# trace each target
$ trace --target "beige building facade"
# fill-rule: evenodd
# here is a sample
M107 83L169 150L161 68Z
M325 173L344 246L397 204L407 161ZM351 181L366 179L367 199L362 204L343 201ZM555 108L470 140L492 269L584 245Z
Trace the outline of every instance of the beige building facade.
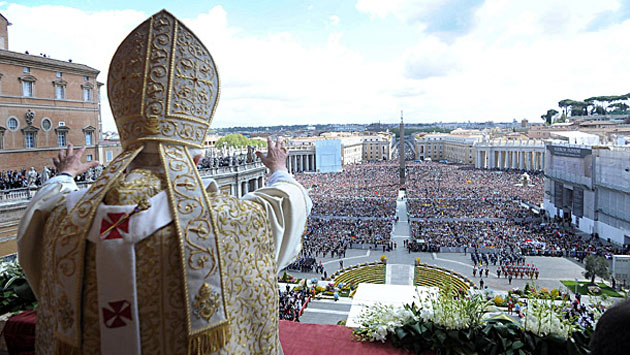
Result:
M8 36L6 29L8 21L0 15L0 75L0 152L1 170L11 170L34 167L39 171L45 166L52 166L51 159L56 156L60 148L70 144L87 147L85 155L87 160L99 160L100 156L97 148L100 136L100 108L98 91L101 83L97 82L98 70L85 65L52 59L46 57L14 52L7 50Z
M418 159L445 160L452 162L464 164L475 164L474 144L482 139L482 135L454 134L418 134L414 136L414 142Z

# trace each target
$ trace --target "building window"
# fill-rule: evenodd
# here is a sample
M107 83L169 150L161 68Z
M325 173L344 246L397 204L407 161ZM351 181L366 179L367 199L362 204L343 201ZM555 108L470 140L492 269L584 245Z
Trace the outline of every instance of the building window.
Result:
M113 152L111 151L107 151L106 154L106 161L109 162L113 159Z
M84 81L89 81L90 77L89 79L89 76L84 76Z
M83 100L84 102L88 102L91 101L91 97L92 97L91 93L91 89L89 88L84 88L83 91Z
M41 122L41 126L44 131L48 131L51 129L52 125L52 123L50 119L46 117L44 117Z
M63 86L58 85L56 86L55 87L55 98L59 100L65 98L65 91Z
M35 133L33 132L25 132L25 148L35 148Z
M66 133L65 131L62 131L58 132L58 146L61 147L65 147L66 145Z
M8 129L12 131L16 131L17 130L19 126L19 122L16 117L10 117L8 120L7 125Z
M29 125L21 130L24 135L24 147L27 148L36 148L37 146L37 141L36 139L37 133L39 129L29 124Z
M61 78L62 76L62 72L57 72L56 75L57 78Z
M23 96L30 97L34 96L34 84L37 80L35 77L29 74L25 74L25 75L18 77L18 79L22 84Z
M85 139L85 145L91 145L95 144L94 141L94 134L96 130L94 127L90 126L87 126L82 129Z
M6 130L5 128L1 127L0 128L0 149L4 149L4 134Z
M69 127L62 125L61 126L61 121L56 129L55 127L55 131L58 136L58 146L61 147L65 147L67 144L67 133L70 129Z
M93 156L92 154L88 154L86 157L86 161L91 161L93 160Z
M52 82L53 85L55 89L55 98L59 100L61 100L65 99L65 88L67 84L67 82L61 79L57 79Z
M27 66L23 67L23 72L26 73L30 73L30 67L25 67Z
M33 82L29 81L24 81L22 82L23 86L23 96L28 97L32 97L33 95Z
M89 102L93 100L92 95L92 94L94 87L91 83L88 82L81 85L83 92L83 101L85 102Z

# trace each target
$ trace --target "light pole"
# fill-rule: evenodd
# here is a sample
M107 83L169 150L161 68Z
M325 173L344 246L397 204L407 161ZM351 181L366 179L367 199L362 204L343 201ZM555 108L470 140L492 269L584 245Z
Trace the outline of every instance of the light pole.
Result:
M575 295L577 295L578 279L576 276L575 281Z

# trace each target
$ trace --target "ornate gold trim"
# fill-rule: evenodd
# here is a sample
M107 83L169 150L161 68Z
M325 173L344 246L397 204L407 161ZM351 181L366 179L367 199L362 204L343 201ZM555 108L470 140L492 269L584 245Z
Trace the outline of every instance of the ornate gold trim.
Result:
M185 120L191 122L210 127L210 123L208 122L194 117L181 115L165 114L163 118L176 118ZM131 114L133 115L128 115L120 118L116 118L117 123L122 124L133 119L144 119L144 116L135 114ZM168 96L170 97L170 93Z
M143 138L138 138L127 142L126 145L130 146L139 142L148 141L161 142L165 143L176 144L194 147L195 148L204 149L203 145L195 143L188 141L175 139L171 139L156 137L145 137Z
M66 336L57 328L55 332L56 338L72 346L79 347L81 343L81 311L82 289L81 284L83 279L85 250L85 236L90 227L98 206L109 189L115 182L132 160L145 148L141 146L131 150L127 150L120 154L110 163L102 174L90 187L64 219L59 230L59 234L53 245L53 252L56 288L55 294L56 312L56 325L60 326L59 321L72 322L69 326L62 326L63 329L73 328L67 332L71 337ZM68 307L72 313L72 321L63 315L68 312ZM66 290L74 300L74 304L69 304ZM60 256L57 251L61 251Z
M184 293L186 305L186 323L190 346L193 338L204 333L225 327L229 327L229 320L225 300L222 269L220 252L218 246L216 221L212 214L212 209L200 176L194 164L186 146L179 146L162 143L159 147L160 158L165 171L167 182L169 202L178 237L178 245L182 277L184 281ZM191 296L190 281L201 277L200 285L212 275L218 273L219 285L212 285L219 288L221 298L222 314L210 325L193 327L192 315L194 308L194 300ZM190 223L202 218L210 223L210 231L195 225L193 230ZM197 244L201 241L193 242L191 231L196 233L198 238L208 241ZM188 221L185 229L182 223L182 217L186 217ZM176 186L186 190L186 196L181 191L176 190ZM205 323L210 323L208 318ZM195 214L196 218L190 214Z

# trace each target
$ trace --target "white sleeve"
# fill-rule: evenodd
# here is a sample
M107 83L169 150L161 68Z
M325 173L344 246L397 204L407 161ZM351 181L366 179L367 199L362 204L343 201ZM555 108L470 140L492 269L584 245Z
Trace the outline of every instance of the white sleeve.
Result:
M298 255L302 247L302 238L306 229L307 217L310 213L312 206L312 202L306 190L294 178L284 171L277 171L270 176L266 187L259 189L254 192L247 194L242 198L262 204L270 221L272 237L275 242L276 259L279 271L291 263Z
M18 260L25 273L27 279L36 296L38 295L38 290L41 273L41 263L43 259L43 241L45 232L44 228L46 221L53 209L64 202L67 194L78 189L73 178L63 175L59 175L47 180L42 186L29 203L25 212L19 223L17 236L18 252Z

